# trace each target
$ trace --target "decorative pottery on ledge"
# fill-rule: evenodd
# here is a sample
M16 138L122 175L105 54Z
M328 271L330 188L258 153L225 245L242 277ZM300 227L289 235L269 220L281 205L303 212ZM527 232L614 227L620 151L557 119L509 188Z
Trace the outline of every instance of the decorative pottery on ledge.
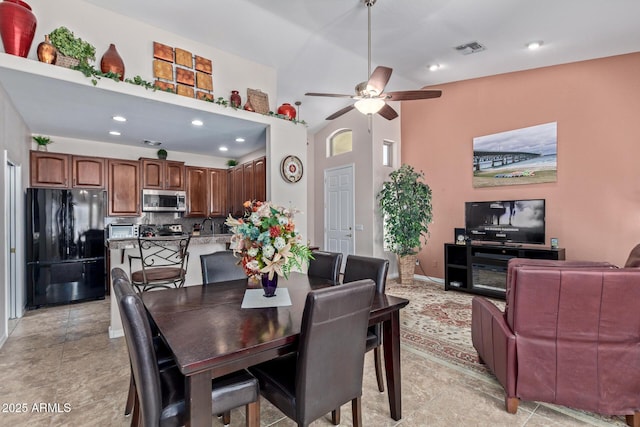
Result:
M230 105L235 108L240 108L241 104L241 96L240 96L238 91L237 90L233 90L231 91L230 100Z
M296 115L296 111L295 107L294 107L288 103L284 103L277 109L277 114L286 116L289 120L291 120L295 119Z
M114 44L110 44L109 48L107 50L102 57L101 62L101 71L104 73L112 72L120 75L119 79L123 82L124 78L125 68L124 63L117 50Z
M57 57L57 49L50 41L49 35L47 34L44 41L39 44L37 48L37 56L40 62L51 64L55 64Z
M36 29L37 21L30 6L26 3L20 0L5 0L0 3L0 34L4 47L6 53L27 58L28 54L32 44Z

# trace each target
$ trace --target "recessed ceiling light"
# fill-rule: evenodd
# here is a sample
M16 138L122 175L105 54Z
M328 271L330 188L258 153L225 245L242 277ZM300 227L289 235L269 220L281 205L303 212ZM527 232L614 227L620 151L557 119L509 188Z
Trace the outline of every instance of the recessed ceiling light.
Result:
M440 65L438 64L433 64L429 66L429 70L431 71L435 71L439 69L440 67Z
M192 125L197 126L203 126L203 122L200 120L196 119L192 121Z
M540 48L543 44L543 42L541 41L535 41L527 44L527 48L530 50L535 50Z
M235 143L236 142L240 143L245 142L245 139L240 137L239 137L235 139Z
M121 134L120 132L116 131L110 131L109 134L115 136L120 136Z
M157 146L161 145L161 142L157 141L149 140L143 140L144 144L151 146Z
M126 122L127 120L126 118L122 116L117 115L112 117L114 121L122 122Z
M219 146L219 151L223 151L224 152L228 151L228 148L225 146L221 146L220 148Z

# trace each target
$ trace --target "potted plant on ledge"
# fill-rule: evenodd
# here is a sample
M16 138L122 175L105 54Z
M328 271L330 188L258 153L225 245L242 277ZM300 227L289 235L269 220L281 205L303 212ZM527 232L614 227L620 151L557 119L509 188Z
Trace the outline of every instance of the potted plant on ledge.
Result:
M88 65L88 60L95 60L95 47L91 44L75 36L74 33L64 26L62 26L53 30L49 35L49 39L56 49L58 53L56 61L56 65L71 68L80 64Z
M32 139L37 143L38 147L38 151L48 151L47 149L47 145L53 142L50 137L42 136L32 136Z
M403 164L400 168L392 172L389 176L389 180L384 182L381 190L377 195L383 217L384 229L384 240L389 249L398 256L400 281L403 285L412 283L418 253L426 239L429 231L428 227L432 220L432 207L431 203L432 193L430 187L422 181L424 177L423 172L416 172L411 165Z

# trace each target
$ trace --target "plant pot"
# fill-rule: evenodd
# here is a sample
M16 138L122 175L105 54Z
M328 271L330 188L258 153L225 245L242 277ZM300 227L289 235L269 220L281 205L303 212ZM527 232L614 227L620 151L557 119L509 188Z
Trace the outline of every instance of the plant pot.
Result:
M403 285L409 285L413 283L417 255L407 255L400 257L399 255L398 258L399 282Z
M0 34L4 47L6 53L26 58L32 44L36 29L37 22L36 18L28 4L20 0L5 0L0 3Z

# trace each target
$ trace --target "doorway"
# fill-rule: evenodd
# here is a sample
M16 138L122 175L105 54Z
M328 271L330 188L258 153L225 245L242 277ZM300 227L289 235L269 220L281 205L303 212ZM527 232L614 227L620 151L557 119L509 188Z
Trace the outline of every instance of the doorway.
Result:
M334 168L326 169L324 183L325 226L324 233L324 246L327 251L343 253L343 259L341 271L343 271L347 256L355 253L355 242L353 228L355 220L354 215L354 164Z

